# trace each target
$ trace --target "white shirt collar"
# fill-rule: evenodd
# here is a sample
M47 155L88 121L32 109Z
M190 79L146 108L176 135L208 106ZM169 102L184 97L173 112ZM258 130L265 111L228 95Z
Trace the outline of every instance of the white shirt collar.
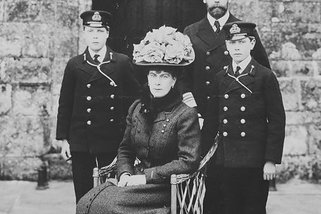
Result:
M88 48L90 55L93 60L94 56L94 55L98 54L100 56L96 59L98 59L100 63L101 62L104 60L107 50L106 46L105 45L102 49L97 52L95 52L89 48Z
M214 26L214 22L217 21L218 21L220 25L220 28L221 30L226 23L230 15L230 13L228 10L221 18L217 20L208 13L207 14L207 18L210 24L214 30L215 31L216 31L216 27Z
M236 64L233 60L232 63L233 71L236 71L236 67L238 66L242 69L239 70L240 75L244 70L246 67L247 67L251 60L252 59L251 56L248 56L248 57L238 64Z

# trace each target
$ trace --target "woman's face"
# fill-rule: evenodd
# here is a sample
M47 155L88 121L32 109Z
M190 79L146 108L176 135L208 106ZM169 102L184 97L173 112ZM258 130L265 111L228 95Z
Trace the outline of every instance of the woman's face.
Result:
M160 98L163 97L168 94L171 88L174 87L176 81L176 77L174 77L168 72L161 70L150 70L147 77L148 77L148 83L150 90L151 94L156 98Z

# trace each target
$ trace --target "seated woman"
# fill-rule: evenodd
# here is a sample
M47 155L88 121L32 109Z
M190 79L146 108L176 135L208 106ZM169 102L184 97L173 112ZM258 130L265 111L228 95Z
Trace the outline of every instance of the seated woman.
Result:
M128 112L127 119L127 125L123 139L119 147L117 159L117 177L119 178L118 187L111 183L107 182L91 190L81 199L77 205L77 214L89 213L91 214L106 213L110 214L117 213L136 214L159 213L170 213L170 178L171 174L191 173L197 169L200 161L201 148L200 143L200 129L198 120L197 111L183 103L180 94L175 86L181 67L189 63L193 60L193 51L190 45L188 51L192 51L186 54L185 60L179 64L162 63L146 63L143 61L138 61L134 54L134 62L138 65L140 65L147 75L148 85L145 89L141 98L133 103ZM178 32L172 28L164 27L157 30L163 30L165 34L172 33L174 37ZM134 162L137 156L141 163L134 167ZM189 38L182 35L185 40Z

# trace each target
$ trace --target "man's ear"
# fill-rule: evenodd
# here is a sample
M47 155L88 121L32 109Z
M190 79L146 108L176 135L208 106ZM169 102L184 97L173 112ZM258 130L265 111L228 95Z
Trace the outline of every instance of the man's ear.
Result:
M251 49L252 51L256 43L256 39L253 37L254 38L250 38L250 40L252 47Z

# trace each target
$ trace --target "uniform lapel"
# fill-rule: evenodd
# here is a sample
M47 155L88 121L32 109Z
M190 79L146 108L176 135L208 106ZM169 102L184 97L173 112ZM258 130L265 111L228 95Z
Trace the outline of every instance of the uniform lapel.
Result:
M100 67L101 72L108 76L112 73L115 72L115 69L112 68L115 66L113 66L117 59L115 58L117 58L112 50L108 47L107 48L106 55L105 55L103 63ZM95 73L94 71L91 77L90 76L89 82L90 82L103 78L107 78L101 73L100 72L97 67L91 66L92 67L95 69Z
M217 35L214 31L207 18L206 16L200 23L199 30L197 33L197 35L204 43L205 44L200 46L206 51L212 51L219 47L224 46L225 44L225 42L226 34L224 30L221 30ZM239 20L231 14L230 13L229 19L228 17L227 23Z
M225 93L228 93L232 91L237 90L244 87L249 85L255 81L254 75L255 73L255 67L253 64L253 60L251 60L251 61L242 73L239 78L239 81L242 83L237 82L237 80L230 76L234 76L234 74L231 64L229 67L229 71L227 72L225 76L226 82L229 82L228 86L226 88ZM244 85L243 87L242 84ZM228 75L229 74L231 75Z

